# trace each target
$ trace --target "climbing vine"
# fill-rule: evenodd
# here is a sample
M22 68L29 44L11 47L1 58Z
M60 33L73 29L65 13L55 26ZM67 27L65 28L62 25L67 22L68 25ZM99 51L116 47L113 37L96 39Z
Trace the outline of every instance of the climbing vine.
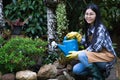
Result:
M56 11L56 15L57 25L57 30L58 36L60 40L63 39L63 38L66 34L68 31L68 21L66 15L66 8L65 3L61 2L62 3L58 4Z

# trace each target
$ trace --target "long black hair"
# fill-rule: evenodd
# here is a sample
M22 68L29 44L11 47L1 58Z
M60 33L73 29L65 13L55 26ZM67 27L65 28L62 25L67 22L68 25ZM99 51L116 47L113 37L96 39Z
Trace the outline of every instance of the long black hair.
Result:
M92 43L94 43L96 39L96 35L97 29L100 25L101 23L101 18L100 11L97 5L96 5L92 3L93 4L90 4L85 8L84 13L85 15L86 10L89 9L93 10L96 14L96 18L94 22L94 25L93 25L95 28L95 33L94 31L95 34L93 36ZM86 39L86 43L88 44L88 38L87 33L88 27L91 25L87 23L85 19L84 18L85 25L83 30L84 30L85 35Z

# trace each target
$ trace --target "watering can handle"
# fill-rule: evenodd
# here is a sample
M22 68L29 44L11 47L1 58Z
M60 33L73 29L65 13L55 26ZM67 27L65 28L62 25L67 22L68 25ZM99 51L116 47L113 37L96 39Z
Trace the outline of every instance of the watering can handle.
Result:
M67 37L65 35L64 40L67 40Z

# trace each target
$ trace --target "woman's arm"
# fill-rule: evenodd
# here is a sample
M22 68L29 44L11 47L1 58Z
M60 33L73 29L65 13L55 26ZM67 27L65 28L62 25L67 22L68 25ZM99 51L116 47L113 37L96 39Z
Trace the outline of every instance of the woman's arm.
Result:
M86 49L89 51L101 51L102 49L102 45L104 41L105 37L105 29L103 25L101 26L100 26L95 34L96 34L95 37L97 39L93 40L91 40L95 42L92 42L88 48Z

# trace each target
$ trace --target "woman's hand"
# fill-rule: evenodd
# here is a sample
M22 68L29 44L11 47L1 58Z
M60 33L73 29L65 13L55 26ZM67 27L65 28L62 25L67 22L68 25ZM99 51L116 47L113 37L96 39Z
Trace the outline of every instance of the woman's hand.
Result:
M82 52L84 50L80 51L69 51L69 55L68 55L65 57L71 60L72 59L77 59L78 58L78 54Z

